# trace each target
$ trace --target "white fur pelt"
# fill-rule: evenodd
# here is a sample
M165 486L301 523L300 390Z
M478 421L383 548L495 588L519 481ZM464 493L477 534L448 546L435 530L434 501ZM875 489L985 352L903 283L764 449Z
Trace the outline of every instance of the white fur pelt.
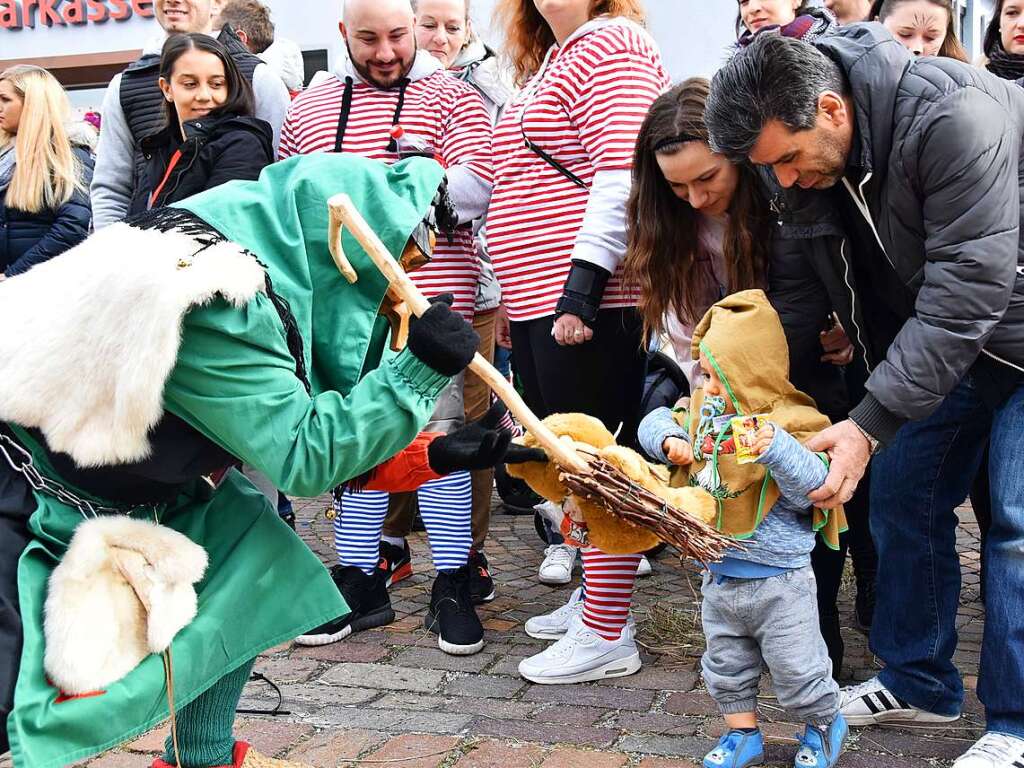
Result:
M150 653L162 653L176 634L194 618L198 601L193 585L202 578L208 564L205 550L177 531L154 523L125 517L107 516L89 520L78 526L64 557L50 577L45 609L45 645L44 668L51 681L65 694L82 694L102 690L128 674Z
M182 318L191 307L210 301L218 294L240 307L264 287L264 271L254 257L228 241L203 250L193 238L174 232L164 233L117 224L103 229L64 254L0 284L0 420L41 429L51 449L69 454L82 467L131 463L149 456L148 432L161 418L163 387L175 363L180 345Z

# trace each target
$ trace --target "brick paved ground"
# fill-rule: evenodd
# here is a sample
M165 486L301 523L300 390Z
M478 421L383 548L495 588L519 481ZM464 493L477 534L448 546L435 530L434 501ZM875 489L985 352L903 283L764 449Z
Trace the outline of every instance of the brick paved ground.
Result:
M464 659L446 656L437 649L435 637L421 630L431 582L427 547L421 533L412 540L417 574L392 590L398 621L384 630L360 634L342 643L311 650L285 645L263 655L255 667L281 686L288 715L279 717L241 716L239 734L267 754L291 757L317 767L393 765L403 768L620 768L624 766L694 768L718 736L721 725L684 648L669 655L646 654L641 673L606 684L534 686L516 676L517 662L545 645L526 636L521 626L528 617L558 607L570 590L539 585L535 577L542 553L530 518L495 515L488 552L498 583L498 599L480 610L488 633L484 652ZM937 729L860 729L842 765L848 768L918 768L947 765L980 734L981 709L972 691L964 718L953 727ZM652 605L662 620L671 616L684 629L692 624L696 576L666 553L654 562L653 576L638 583L637 614L642 638L651 638ZM978 592L977 527L968 510L963 510L961 532L965 581L960 619L961 641L957 660L973 690L983 621ZM764 686L761 713L767 723L769 765L791 766L798 725L787 722ZM296 504L302 534L326 561L333 557L331 524L323 518L323 502L308 501ZM89 768L116 768L146 765L162 742L164 728L92 762ZM877 668L860 633L844 628L849 674L854 681L868 679ZM265 684L251 683L242 707L271 708L277 701ZM844 592L844 623L849 624L852 595Z

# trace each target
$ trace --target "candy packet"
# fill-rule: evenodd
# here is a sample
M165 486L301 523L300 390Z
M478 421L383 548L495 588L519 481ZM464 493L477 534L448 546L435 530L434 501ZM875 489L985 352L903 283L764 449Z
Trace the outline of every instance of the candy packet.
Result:
M741 416L731 417L731 423L737 458L737 464L744 464L756 462L759 457L759 453L755 453L753 448L757 432L766 423L768 416L764 414L752 414Z

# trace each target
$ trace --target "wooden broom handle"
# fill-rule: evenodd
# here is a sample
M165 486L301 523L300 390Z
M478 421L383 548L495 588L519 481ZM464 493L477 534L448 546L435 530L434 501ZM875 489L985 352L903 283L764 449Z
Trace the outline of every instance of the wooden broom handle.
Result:
M431 305L390 253L356 208L347 194L342 193L332 197L328 202L331 221L329 242L338 244L330 250L339 268L347 277L352 268L343 254L340 243L340 227L347 227L389 282L394 291L406 302L413 313L419 318ZM589 471L587 462L569 445L557 437L529 408L509 381L477 352L469 366L509 408L523 426L533 435L548 454L560 467L575 473L585 473Z

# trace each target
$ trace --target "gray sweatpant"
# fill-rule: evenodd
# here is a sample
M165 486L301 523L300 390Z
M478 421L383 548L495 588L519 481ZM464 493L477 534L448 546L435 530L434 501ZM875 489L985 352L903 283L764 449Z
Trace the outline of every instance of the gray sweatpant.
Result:
M778 703L798 721L823 726L832 722L839 709L839 689L831 675L832 668L825 644L820 634L816 597L816 581L811 567L807 566L764 579L720 579L706 572L702 586L702 617L707 649L702 659L702 669L706 687L724 715L756 711L758 686L763 664L770 670Z

